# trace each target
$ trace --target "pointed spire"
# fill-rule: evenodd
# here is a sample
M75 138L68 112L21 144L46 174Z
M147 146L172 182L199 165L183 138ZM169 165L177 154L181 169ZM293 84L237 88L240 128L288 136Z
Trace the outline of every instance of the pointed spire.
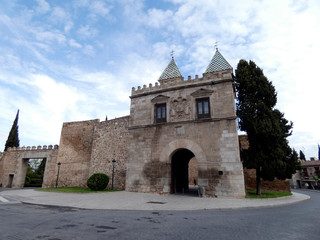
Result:
M221 54L218 50L218 48L216 48L216 51L212 59L205 72L205 73L212 72L220 71L230 69L232 69L232 67Z
M174 60L173 55L172 58L170 62L165 69L161 75L158 80L161 80L173 78L182 77L182 76Z

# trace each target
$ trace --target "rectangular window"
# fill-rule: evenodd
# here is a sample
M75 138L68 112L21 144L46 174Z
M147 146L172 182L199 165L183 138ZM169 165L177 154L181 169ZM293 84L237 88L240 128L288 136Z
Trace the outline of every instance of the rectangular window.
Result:
M166 105L165 103L163 104L156 104L155 107L155 112L156 118L155 116L156 121L154 122L159 123L166 122Z
M200 98L202 99L198 99L196 100L197 108L197 115L198 119L206 118L210 118L210 111L209 98Z

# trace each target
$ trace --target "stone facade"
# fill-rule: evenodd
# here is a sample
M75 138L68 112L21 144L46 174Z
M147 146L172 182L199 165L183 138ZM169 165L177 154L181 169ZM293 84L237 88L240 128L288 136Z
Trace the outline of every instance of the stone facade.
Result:
M303 188L316 189L320 190L320 185L319 181L320 173L320 161L316 158L312 158L309 160L300 160L301 165L301 169L296 172L292 177L290 181L291 187L294 188Z
M3 187L12 188L22 188L24 185L27 168L28 164L28 160L34 158L42 159L46 159L46 163L45 172L43 180L43 187L53 186L55 183L57 168L56 162L57 162L58 147L56 144L53 148L50 144L47 148L47 146L13 148L9 148L3 155L0 162L0 181Z
M215 73L205 73L202 78L189 79L185 81L179 77L162 82L158 85L140 88L132 90L131 101L128 152L126 190L131 191L165 193L175 193L172 158L177 151L186 150L191 151L197 161L198 175L198 184L204 188L206 196L224 196L241 197L245 195L244 189L243 170L239 155L238 137L237 132L232 75L232 70L226 70ZM203 119L198 119L196 101L203 98L209 99L210 116ZM156 123L155 117L157 104L166 104L167 121L163 123Z
M111 120L102 122L96 126L93 138L93 148L90 160L89 173L89 177L94 173L104 173L111 177L112 177L112 159L117 160L114 164L114 189L125 189L126 170L127 154L128 128L129 120L129 116L124 117ZM109 184L109 188L112 186Z
M128 191L157 193L162 194L184 192L196 181L206 197L244 197L245 193L243 171L240 159L235 110L235 94L233 86L232 68L217 50L206 71L201 78L197 74L193 80L190 76L186 81L181 75L173 58L155 85L132 88L131 99L130 116L104 121L94 120L64 123L62 127L59 149L55 147L50 156L46 154L47 163L43 187L54 187L58 169L57 164L61 162L59 176L59 186L86 186L87 179L94 173L106 173L111 178L114 168L114 188L119 189L124 189ZM22 187L27 160L22 165L23 159L33 158L30 154L14 150L6 153L0 163L0 171L3 183L10 187ZM11 174L15 176L14 181L9 185ZM113 158L116 162L112 163Z

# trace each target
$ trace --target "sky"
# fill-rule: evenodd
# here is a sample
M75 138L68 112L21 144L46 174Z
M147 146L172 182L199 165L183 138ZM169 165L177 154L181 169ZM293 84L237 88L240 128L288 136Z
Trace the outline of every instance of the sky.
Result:
M0 0L0 151L2 151L18 109L20 110L19 121L20 146L58 145L63 122L80 121L94 119L104 120L129 115L131 88L151 83L155 83L171 59L170 53L173 49L176 63L185 79L189 76L202 76L214 53L216 42L221 53L235 70L240 59L253 60L263 71L276 88L278 100L276 107L294 124L292 136L288 138L291 147L304 152L307 158L318 156L318 143L320 143L320 119L319 102L320 80L317 76L320 52L320 1L316 0L174 0L72 0L68 1L50 0Z

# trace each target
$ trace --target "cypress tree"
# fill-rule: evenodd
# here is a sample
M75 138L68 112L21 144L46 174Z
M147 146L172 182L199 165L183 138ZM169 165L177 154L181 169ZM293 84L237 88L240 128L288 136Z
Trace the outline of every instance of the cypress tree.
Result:
M303 152L300 150L299 155L300 160L306 160L306 158Z
M247 133L249 142L249 148L241 152L241 156L243 163L246 168L256 170L256 194L261 195L261 178L265 180L272 180L276 177L279 179L291 178L291 175L298 169L299 163L297 159L297 153L289 147L288 142L286 138L291 135L291 131L293 124L284 118L284 114L274 108L277 101L277 95L274 87L270 81L265 77L262 70L252 61L240 60L236 70L235 83L237 94L237 115L239 119L239 128Z
M4 151L8 151L6 150L10 147L19 147L20 141L19 142L18 129L18 125L19 111L18 109L16 116L9 134L7 140L5 144L5 148Z

